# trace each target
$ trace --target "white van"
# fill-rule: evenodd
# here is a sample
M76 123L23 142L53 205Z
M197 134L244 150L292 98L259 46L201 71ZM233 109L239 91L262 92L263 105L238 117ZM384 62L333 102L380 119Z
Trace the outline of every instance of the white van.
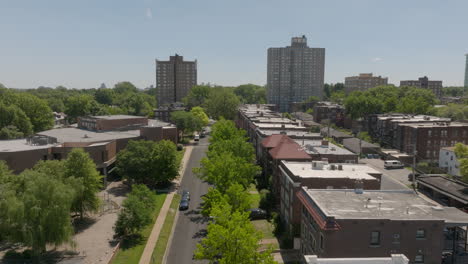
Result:
M194 137L194 141L199 141L200 137L199 134L195 134Z
M384 167L385 169L404 168L404 166L400 161L396 160L388 160L384 161Z

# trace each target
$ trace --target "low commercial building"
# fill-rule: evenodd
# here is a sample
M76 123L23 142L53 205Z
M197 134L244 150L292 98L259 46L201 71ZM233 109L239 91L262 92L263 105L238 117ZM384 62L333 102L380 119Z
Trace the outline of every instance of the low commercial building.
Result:
M461 176L460 171L460 164L454 150L454 147L444 147L440 149L439 156L439 167L446 170L447 173L454 176Z
M10 169L17 173L19 173L26 169L31 169L39 160L58 160L65 159L70 151L75 148L82 148L91 155L90 156L96 164L98 169L103 175L107 175L114 167L115 160L117 153L126 147L128 141L141 139L157 141L165 139L177 143L177 128L167 123L156 120L136 117L132 118L123 118L121 116L113 118L111 117L101 118L81 118L78 127L69 127L53 129L40 132L25 139L0 141L0 160L5 160ZM146 119L146 123L141 121Z
M361 154L361 153L366 155L369 154L380 154L380 148L379 146L360 139L358 138L347 138L343 139L343 144L345 148L357 154Z
M402 254L391 254L391 257L374 257L352 258L320 258L316 255L305 255L303 260L304 264L408 264L409 262L408 258Z
M371 88L372 88L383 85L387 85L388 83L388 78L384 78L380 76L375 76L374 77L372 73L362 73L357 76L346 77L344 86L345 88L345 92L348 94L355 91L365 91Z
M126 115L106 115L104 116L94 116L78 117L78 128L85 129L92 131L107 131L119 129L124 129L128 130L132 128L147 125L148 121L146 117Z
M404 80L400 81L400 87L404 86L408 86L426 89L431 90L437 98L441 98L442 94L442 87L443 89L442 81L430 81L427 76L423 76L425 77L418 78L418 80Z
M468 213L468 184L461 181L449 178L442 175L424 175L417 177L417 183L418 189L429 197L441 204L448 206L455 207L463 211Z
M301 253L305 255L316 255L321 258L351 258L374 257L387 257L391 254L404 254L413 263L441 263L443 256L451 255L450 263L468 263L466 228L468 224L468 215L457 208L438 206L420 197L413 190L390 191L353 189L355 190L335 189L320 190L303 187L297 196L301 203L301 218L300 245Z
M279 163L280 205L280 214L284 223L289 230L299 230L301 211L301 204L296 195L301 189L301 187L306 187L312 189L353 189L357 187L372 190L380 190L382 173L363 164L331 164L325 161L314 161L310 162L298 161L286 161L284 160Z
M335 141L341 144L343 144L343 140L349 138L353 138L353 135L348 134L332 128L326 127L325 127L321 129L321 133L323 136L331 138Z

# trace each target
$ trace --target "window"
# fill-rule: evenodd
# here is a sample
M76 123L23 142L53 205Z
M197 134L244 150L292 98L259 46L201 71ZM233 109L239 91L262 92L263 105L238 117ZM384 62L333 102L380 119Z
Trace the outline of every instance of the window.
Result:
M380 245L380 232L378 231L372 231L371 234L370 245L376 246Z
M324 238L322 234L320 234L320 247L323 251L324 247Z
M419 254L415 256L415 263L423 263L424 261L424 256L423 254Z
M425 230L423 229L418 229L416 232L416 238L419 239L424 239L425 237Z
M393 234L393 243L395 244L399 244L400 242L400 234Z
M432 136L432 130L428 130L428 135L429 137Z

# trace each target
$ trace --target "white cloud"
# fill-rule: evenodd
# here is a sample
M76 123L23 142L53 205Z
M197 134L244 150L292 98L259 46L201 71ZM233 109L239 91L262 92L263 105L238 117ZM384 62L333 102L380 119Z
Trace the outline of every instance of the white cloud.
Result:
M146 17L151 20L153 17L151 8L147 8L146 11Z
M372 58L373 63L374 62L378 62L382 61L382 58L378 57L374 57L376 58Z

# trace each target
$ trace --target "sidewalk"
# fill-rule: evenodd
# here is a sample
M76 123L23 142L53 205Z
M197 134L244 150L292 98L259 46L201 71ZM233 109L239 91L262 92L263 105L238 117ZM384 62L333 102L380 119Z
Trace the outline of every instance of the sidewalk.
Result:
M150 235L145 246L144 250L140 259L139 264L150 264L152 255L154 249L158 239L167 214L171 203L178 186L182 180L187 164L192 152L193 146L187 146L185 152L182 162L182 165L179 171L180 177L173 181L174 185L170 193L166 197L165 201L162 207L156 220Z

